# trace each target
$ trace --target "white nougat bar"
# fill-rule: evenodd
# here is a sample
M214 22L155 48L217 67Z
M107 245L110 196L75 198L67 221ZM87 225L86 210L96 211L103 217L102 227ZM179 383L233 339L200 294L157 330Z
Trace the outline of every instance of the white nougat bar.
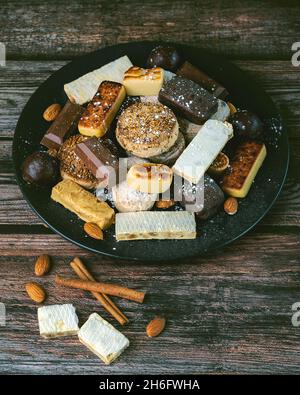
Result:
M226 144L233 134L233 129L231 124L227 122L221 122L217 120L208 120L200 129L199 131L177 160L173 167L174 173L193 183L197 184L203 176L205 172Z
M132 65L131 61L127 56L123 56L93 71L88 73L73 81L64 85L64 89L70 101L79 104L83 104L87 102L91 101L98 89L100 84L104 81L111 81L121 83L123 82L123 78L125 71L129 69Z
M141 212L119 213L116 214L116 240L123 240L154 239L194 239L196 236L196 225L194 213L185 211L164 212L146 211Z
M38 321L39 325L40 335L45 338L53 338L63 336L73 335L77 334L79 329L78 324L78 318L76 314L75 307L71 304L65 304L61 305L57 305L45 306L38 308Z
M105 364L109 364L115 360L129 345L129 340L121 333L99 315L93 312L78 333L79 340L88 348L102 360Z

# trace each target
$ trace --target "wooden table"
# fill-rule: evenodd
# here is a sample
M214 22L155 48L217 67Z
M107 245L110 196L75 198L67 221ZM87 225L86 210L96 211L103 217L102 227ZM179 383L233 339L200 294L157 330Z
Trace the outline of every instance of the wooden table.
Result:
M291 44L300 40L299 8L296 1L188 1L177 0L119 1L6 1L0 0L0 40L6 44L8 61L5 68L0 68L0 249L1 253L0 302L5 303L7 311L7 327L0 327L0 373L54 374L151 373L300 373L300 329L291 325L292 304L300 300L299 286L300 266L300 69L291 65ZM256 229L224 250L186 262L172 262L165 264L123 262L93 255L74 246L46 228L26 204L15 182L11 153L14 130L20 112L33 91L52 73L73 58L106 45L134 40L168 40L202 46L224 55L256 78L277 103L288 127L292 155L288 179L278 202ZM35 258L42 253L49 253L54 261L51 274L40 280L49 294L47 303L75 303L82 323L93 310L111 319L88 293L60 288L53 285L54 274L71 275L69 261L76 255L81 257L99 280L117 282L148 291L149 297L144 305L123 301L116 301L131 321L123 330L133 343L116 364L106 367L73 337L47 341L39 337L35 304L29 300L24 291L24 283L35 279L33 269ZM168 320L167 328L161 337L151 340L145 336L144 328L149 319L158 314L164 314Z

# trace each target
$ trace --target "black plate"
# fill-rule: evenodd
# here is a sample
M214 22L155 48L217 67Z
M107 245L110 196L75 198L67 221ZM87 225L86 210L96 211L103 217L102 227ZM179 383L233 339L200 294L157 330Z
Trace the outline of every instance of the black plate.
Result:
M86 236L83 231L83 223L73 214L50 199L50 190L33 187L24 183L20 175L20 166L26 156L40 148L39 142L49 125L42 119L42 113L47 106L55 102L63 103L67 100L62 85L123 55L127 54L135 65L144 66L150 50L158 44L154 42L137 42L108 47L78 58L57 71L38 88L26 105L17 124L13 146L13 157L18 183L26 199L32 208L49 227L68 240L95 253L99 253L118 258L141 260L169 260L197 256L232 242L243 235L258 223L271 207L278 196L286 176L289 159L289 147L287 134L279 113L271 99L247 74L234 65L220 57L203 50L187 46L174 44L184 57L224 85L230 93L232 102L241 108L252 110L264 120L266 127L266 143L268 155L247 197L240 201L239 212L234 216L230 217L221 210L213 219L198 225L199 235L196 240L157 240L116 242L113 227L106 233L104 241L97 241Z

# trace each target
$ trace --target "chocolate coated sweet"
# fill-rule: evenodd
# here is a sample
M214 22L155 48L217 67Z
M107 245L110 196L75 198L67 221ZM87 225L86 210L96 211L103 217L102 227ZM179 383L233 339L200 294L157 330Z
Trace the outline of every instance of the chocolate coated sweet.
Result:
M148 58L147 62L147 66L150 68L157 67L161 67L167 70L173 71L177 70L181 62L181 58L178 52L174 47L168 46L158 46L152 50Z
M200 180L199 184L191 184L186 181L182 187L182 204L187 211L193 211L200 220L206 220L210 218L216 214L218 210L224 202L224 193L214 180L205 173L204 180Z
M87 167L93 174L96 178L101 179L108 178L106 179L112 178L112 172L115 172L115 179L116 179L118 167L118 159L112 152L112 142L107 139L103 140L95 137L92 137L80 143L76 147L75 152L80 159L84 162Z
M65 137L74 130L77 126L80 118L84 111L83 107L77 104L67 101L67 102L42 139L41 144L51 149L59 149L63 142Z
M229 119L229 121L232 125L234 129L234 133L235 137L250 139L258 139L262 137L263 127L263 123L255 114L251 112L246 110L241 110L243 111L238 111L232 115Z
M225 87L224 87L195 66L188 62L184 62L182 66L178 69L176 73L181 76L185 78L189 79L195 82L211 93L216 97L221 98L219 99L224 99L228 96L228 92Z
M59 164L57 160L45 152L35 152L27 157L23 163L21 167L22 177L27 183L34 184L40 186L53 186L57 181L59 177Z
M216 112L218 107L218 99L206 90L194 82L185 78L176 75L163 86L159 93L159 101L171 108L177 113L192 122L198 124L202 124Z

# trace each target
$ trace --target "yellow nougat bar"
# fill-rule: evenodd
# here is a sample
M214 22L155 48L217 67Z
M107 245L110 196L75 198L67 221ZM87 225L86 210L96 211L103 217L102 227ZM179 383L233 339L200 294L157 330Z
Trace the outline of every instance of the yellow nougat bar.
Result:
M230 165L230 172L223 177L222 184L222 190L231 196L241 198L246 197L255 178L265 158L267 153L265 145L262 143L251 141L242 143L238 148L233 161Z
M78 124L78 129L81 134L87 136L92 136L101 137L104 135L111 124L126 96L126 92L123 85L112 81L103 81L100 85L97 92L90 103L89 103Z
M85 222L92 222L97 224L102 229L108 228L114 221L115 213L113 209L105 202L100 201L92 194L71 180L63 180L52 188L51 198L55 201L61 204L66 208L74 213Z
M164 75L164 69L157 67L158 68L145 69L138 67L134 66L125 71L123 83L126 89L127 95L132 96L156 96L159 92L162 87L163 83Z

